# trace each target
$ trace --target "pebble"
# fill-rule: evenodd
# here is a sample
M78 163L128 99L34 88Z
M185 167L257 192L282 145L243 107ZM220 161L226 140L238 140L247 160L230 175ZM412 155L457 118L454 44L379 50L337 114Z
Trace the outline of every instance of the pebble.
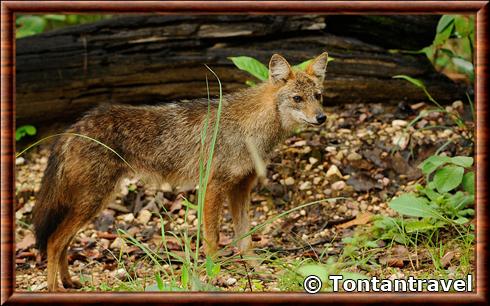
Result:
M346 183L343 181L338 181L334 183L331 186L332 190L334 190L338 191L342 190L346 187Z
M226 280L226 285L229 286L234 286L232 285L236 284L237 280L236 278L231 277Z
M453 131L449 129L445 129L440 135L441 138L445 138L450 137L453 133Z
M134 220L134 216L133 213L130 213L126 214L121 216L121 217L124 222L128 222L129 223L133 221Z
M400 133L396 135L395 135L392 140L393 145L396 145L400 147L400 149L404 150L408 145L409 141L409 135L405 133Z
M416 110L424 106L425 106L425 102L418 102L420 103L413 104L411 105L411 109L414 110Z
M408 122L404 120L400 120L396 119L398 120L393 120L392 122L392 126L395 127L403 127L407 126Z
M312 185L311 182L307 181L306 181L302 183L299 188L301 190L305 190L310 189Z
M118 279L123 281L126 280L127 276L127 273L125 269L121 268L119 269L118 269L114 272L114 276Z
M23 157L20 157L16 158L15 164L17 165L21 165L24 164L25 160Z
M362 156L359 154L355 152L353 152L349 154L348 153L347 160L352 161L354 161L362 159Z
M307 144L306 140L303 140L295 142L293 146L295 147L299 147L304 146Z
M462 110L463 108L463 102L459 100L454 102L453 102L452 106L454 109L458 109Z
M321 182L322 178L320 177L315 177L313 180L313 184L317 185Z
M318 161L319 160L313 157L309 157L309 162L311 165L315 165Z
M363 113L364 114L361 114L359 118L359 122L364 122L367 118L367 114Z
M142 224L146 225L149 221L151 219L152 213L149 211L145 209L144 209L139 212L137 220Z
M331 165L326 174L327 177L331 177L336 176L340 178L341 176L342 178L342 174L336 165Z
M108 239L102 238L99 241L100 245L105 249L108 249L110 245L110 241Z
M127 247L126 243L122 238L118 237L119 238L116 238L110 246L111 249L118 249L123 250Z
M42 290L46 288L47 288L47 282L42 282L42 283L31 286L31 290L33 291L37 291Z
M294 178L290 177L289 177L284 180L284 184L289 186L294 185L295 181Z
M419 129L425 127L428 123L428 121L424 119L420 120L420 121L416 123L416 127Z
M132 227L128 229L126 233L130 236L133 237L138 233L140 232L140 229L136 226L132 226Z
M362 131L358 131L356 134L358 138L365 138L369 133L369 132L365 130L360 130Z

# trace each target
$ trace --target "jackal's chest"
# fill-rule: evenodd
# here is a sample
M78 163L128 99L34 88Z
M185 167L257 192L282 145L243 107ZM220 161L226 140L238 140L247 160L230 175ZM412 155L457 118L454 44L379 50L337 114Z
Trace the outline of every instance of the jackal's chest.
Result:
M234 176L241 176L246 175L254 171L260 173L265 171L265 167L270 161L276 147L277 147L277 143L273 143L269 141L264 141L261 139L246 138L240 146L240 150L235 152L235 154L228 154L227 159L232 162L232 166L230 165Z

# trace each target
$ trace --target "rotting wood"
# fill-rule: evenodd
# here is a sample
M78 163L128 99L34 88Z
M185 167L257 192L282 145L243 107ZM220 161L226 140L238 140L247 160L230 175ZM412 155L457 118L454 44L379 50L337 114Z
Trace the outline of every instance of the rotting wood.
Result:
M272 53L280 53L294 64L306 60L326 49L335 60L329 64L325 87L325 104L357 102L397 103L401 101L418 102L426 99L422 91L403 80L393 79L393 75L404 74L422 79L426 84L430 93L441 102L450 102L463 97L462 89L442 75L435 72L423 54L395 54L380 46L374 44L376 35L383 37L383 27L373 25L363 30L371 33L367 37L355 32L352 16L346 16L345 32L351 36L340 36L342 16L251 16L242 15L228 16L123 16L94 23L70 27L17 40L16 53L16 115L18 124L68 120L80 115L84 111L101 102L116 103L150 104L206 96L205 76L207 71L203 64L209 65L218 75L222 81L225 93L244 87L245 80L254 80L250 75L235 68L228 57L242 55L253 56L266 64ZM385 16L394 20L385 31L394 30L401 21L395 17ZM408 35L400 38L400 49L404 48L406 39L417 39ZM211 93L217 93L217 83L211 81ZM422 44L428 42L427 35L420 38ZM429 22L424 22L424 29L431 30ZM329 17L335 26L329 31ZM390 48L396 42L390 37ZM364 21L366 28L371 23Z

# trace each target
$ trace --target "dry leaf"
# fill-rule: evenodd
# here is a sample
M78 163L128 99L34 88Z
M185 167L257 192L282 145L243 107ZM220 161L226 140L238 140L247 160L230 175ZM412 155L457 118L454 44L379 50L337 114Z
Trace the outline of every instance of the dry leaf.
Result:
M442 257L440 262L442 266L443 267L445 268L449 266L452 260L456 253L455 251L449 251Z
M371 220L373 215L370 213L367 212L359 214L355 219L354 219L345 223L336 226L343 229L358 225L363 225L369 223Z
M174 213L178 211L182 208L182 198L177 198L172 204L169 211L172 213Z
M113 233L105 232L97 232L97 236L102 239L114 240L115 239L119 236L118 235Z
M390 267L396 267L400 268L404 267L404 259L402 258L392 257L388 256L384 256L379 259L379 262L384 265L384 264Z

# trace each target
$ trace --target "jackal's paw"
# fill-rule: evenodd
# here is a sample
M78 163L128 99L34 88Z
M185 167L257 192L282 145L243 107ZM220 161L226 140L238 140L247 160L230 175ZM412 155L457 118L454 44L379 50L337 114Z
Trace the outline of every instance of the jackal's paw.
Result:
M63 282L63 287L67 289L79 289L83 287L83 286L79 281L73 280L66 280L64 281Z
M69 291L62 286L57 286L59 287L55 287L50 289L48 287L48 292L55 292L60 293L67 292Z
M218 251L217 244L215 244L205 243L203 247L205 255L210 257L213 258L218 257Z

